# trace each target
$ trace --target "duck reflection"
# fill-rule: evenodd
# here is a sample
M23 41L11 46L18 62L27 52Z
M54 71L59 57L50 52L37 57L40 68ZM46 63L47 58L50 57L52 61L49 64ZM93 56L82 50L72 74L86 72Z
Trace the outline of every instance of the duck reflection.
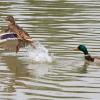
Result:
M3 71L1 69L0 72L1 72L3 73L0 73L1 79L0 77L1 81L0 86L2 84L3 85L2 88L3 88L2 91L6 93L12 93L16 91L16 88L14 87L24 85L24 83L16 81L18 80L22 80L23 77L23 81L26 77L30 77L29 71L28 73L26 66L25 68L26 65L19 60L18 59L16 56L4 56L3 55L2 60L5 65L6 69L3 69Z
M8 67L10 71L10 72L14 74L16 78L21 77L28 77L29 76L29 72L28 72L26 67L24 66L26 66L22 61L18 60L19 59L15 56L7 56L3 57L3 59Z
M42 77L47 74L48 74L49 70L50 72L51 66L50 64L43 63L39 63L41 64L33 64L35 65L31 64L30 64L27 66L31 75L37 77Z
M47 74L51 65L45 64L43 64L39 63L41 64L36 63L32 64L33 63L29 64L31 63L24 64L26 63L18 59L18 57L14 56L6 56L2 57L3 62L7 65L6 66L9 71L7 74L4 72L3 71L3 76L1 73L0 76L2 76L2 79L0 78L4 88L3 87L2 91L7 92L12 92L10 93L17 91L16 85L17 87L21 87L26 88L30 85L27 85L27 82L30 82L31 86L33 84L35 79L41 77L42 77L46 74ZM1 82L0 84L1 86Z
M87 73L87 69L90 64L90 62L86 61L84 61L84 63L81 67L77 68L77 72L82 73Z
M27 63L29 62L25 63L27 61L22 61L20 58L19 60L17 56L9 56L5 57L7 56L3 57L4 60L6 64L10 70L10 72L14 74L16 78L23 77L32 77L36 78L38 76L42 76L48 73L48 71L51 66L50 64L46 63L29 63L31 62Z

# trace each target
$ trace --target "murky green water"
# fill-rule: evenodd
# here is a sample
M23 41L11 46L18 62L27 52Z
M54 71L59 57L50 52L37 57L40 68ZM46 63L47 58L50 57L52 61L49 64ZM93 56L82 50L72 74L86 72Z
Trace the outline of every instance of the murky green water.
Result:
M17 23L30 33L33 38L40 41L45 47L49 49L49 51L55 55L55 62L50 64L46 63L30 63L27 59L27 61L23 60L23 55L12 54L6 51L1 51L0 62L0 100L100 100L100 64L96 65L91 64L87 66L88 65L84 65L83 54L79 52L75 52L71 50L79 44L86 44L92 56L93 55L100 55L100 0L40 0L42 1L36 0L0 0L0 28L6 26L6 24L2 17L11 14L16 18ZM23 53L23 50L18 53Z

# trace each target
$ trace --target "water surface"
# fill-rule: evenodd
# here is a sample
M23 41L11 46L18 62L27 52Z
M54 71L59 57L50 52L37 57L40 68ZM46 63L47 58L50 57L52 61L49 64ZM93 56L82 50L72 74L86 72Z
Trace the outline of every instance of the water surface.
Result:
M100 54L100 1L98 0L39 0L0 0L0 28L6 26L6 22L1 18L7 15L12 15L16 18L16 22L22 27L36 40L40 41L49 51L49 53L53 53L55 57L55 62L51 63L33 63L23 58L26 57L22 54L26 52L22 50L18 54L12 53L5 51L0 51L0 89L0 100L38 100L100 100L100 64L95 65L93 64L88 65L84 63L83 53L73 51L73 48L77 47L78 44L85 44L88 48L91 54L95 56Z

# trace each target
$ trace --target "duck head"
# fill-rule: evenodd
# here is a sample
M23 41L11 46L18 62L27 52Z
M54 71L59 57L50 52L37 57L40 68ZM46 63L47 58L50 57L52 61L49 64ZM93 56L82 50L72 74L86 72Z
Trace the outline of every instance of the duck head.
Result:
M80 45L77 47L78 48L74 50L82 51L84 53L85 57L86 60L89 61L94 62L94 58L92 58L88 52L88 51L85 45Z
M85 45L79 45L77 48L77 50L81 51L86 55L88 55L89 54L87 49Z
M4 19L10 23L15 24L15 21L13 16L8 16Z

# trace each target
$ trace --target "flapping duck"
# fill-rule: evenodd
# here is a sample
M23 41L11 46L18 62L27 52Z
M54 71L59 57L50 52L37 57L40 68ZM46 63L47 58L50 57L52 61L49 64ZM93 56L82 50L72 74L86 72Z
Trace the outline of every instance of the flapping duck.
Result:
M8 16L4 19L8 22L8 26L6 30L5 31L5 32L9 32L7 31L12 32L16 35L13 36L17 37L18 43L16 46L16 54L22 46L23 45L30 44L34 49L35 47L34 43L33 45L33 40L26 31L21 28L21 27L17 25L13 16ZM6 36L7 36L7 35L6 34ZM11 34L11 36L12 36L12 35Z

